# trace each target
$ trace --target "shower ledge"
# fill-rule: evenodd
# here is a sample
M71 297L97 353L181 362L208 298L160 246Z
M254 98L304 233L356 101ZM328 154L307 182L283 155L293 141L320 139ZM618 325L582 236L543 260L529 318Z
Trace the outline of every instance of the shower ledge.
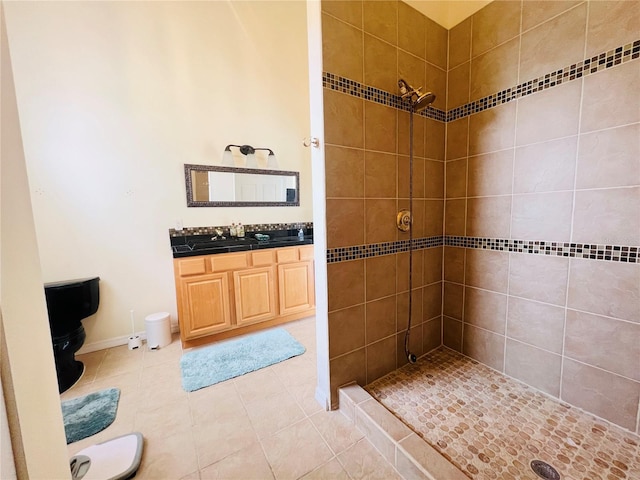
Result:
M467 476L456 467L445 459L441 454L415 433L361 387L356 384L349 384L339 389L339 410L352 421L355 425L379 451L404 479L446 480L468 480Z

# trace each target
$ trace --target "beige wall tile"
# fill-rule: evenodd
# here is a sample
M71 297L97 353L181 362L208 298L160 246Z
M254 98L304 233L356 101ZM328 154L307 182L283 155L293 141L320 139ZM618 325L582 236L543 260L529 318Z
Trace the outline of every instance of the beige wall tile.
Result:
M383 256L372 257L365 259L366 297L368 301L396 294L396 260L395 255L381 255Z
M364 34L364 84L390 92L397 92L397 50L394 46L375 37L369 34ZM327 67L323 67L327 71L334 73L332 70L327 70ZM342 47L339 43L337 48Z
M423 59L402 50L398 50L398 77L403 79L415 88L422 87L428 89L429 87L426 83L426 63Z
M629 188L618 188L598 190L589 190L577 191L575 195L575 204L574 221L572 241L580 243L589 243L621 245L640 245L640 187L633 187Z
M444 162L432 160L425 160L424 164L425 166L425 198L440 199L444 198Z
M410 331L409 346L409 351L419 357L423 352L422 329L422 325L417 325L419 326L412 327ZM404 330L396 335L397 367L398 368L408 363L404 348L405 332Z
M578 133L578 122L580 113L581 81L577 80L531 95L527 96L518 100L518 115L516 127L516 145L520 146L572 135Z
M409 186L410 164L410 160L409 156L399 155L397 157L397 192L398 198L409 198Z
M423 273L424 279L424 285L429 285L433 283L440 282L442 279L443 257L443 247L435 247L433 248L428 248L424 250L424 269Z
M562 354L565 317L565 308L511 296L508 300L507 327L507 337L559 354Z
M408 112L402 111L398 111L398 153L405 155L410 155L410 139L409 135L410 129L410 121L413 117L414 128L413 141L414 156L419 157L424 157L425 155L424 151L425 143L426 118L419 115L412 115ZM396 78L394 72L394 78Z
M580 189L640 185L640 124L635 124L581 135L579 141L576 188Z
M640 272L638 265L615 262L607 262L582 259L570 259L570 270L568 300L567 307L575 309L632 321L640 322Z
M633 123L640 122L640 109L638 105L640 101L640 70L635 62L629 62L584 78L584 90L582 104L581 132L586 132Z
M603 317L573 310L568 310L567 314L565 348L564 355L573 359L635 380L640 382L640 324Z
M520 41L519 37L516 37L484 53L473 58L471 62L470 77L470 100L472 101L480 99L497 92L514 86L518 84L518 66Z
M521 2L515 1L511 1L498 0L492 2L473 15L472 20L472 58L508 40L517 36L520 32Z
M396 155L370 151L366 151L364 155L364 163L365 169L364 174L365 196L368 198L396 198L397 179L396 177L397 173Z
M414 156L413 165L413 192L414 198L421 199L419 198L424 198L424 158L418 158Z
M338 387L354 382L362 385L366 385L366 362L365 347L350 353L333 359L329 361L330 375L330 385L332 398L337 398L337 391Z
M589 15L587 35L586 58L590 57L637 40L640 29L640 10L636 1L609 1L605 2L591 1L589 5Z
M446 162L445 166L446 178L446 198L462 198L466 197L467 177L467 159L465 158Z
M325 170L326 192L327 198L344 197L354 197L361 198L364 194L364 151L357 149L347 148L330 145L325 145Z
M562 356L542 350L508 338L506 342L505 373L557 398L560 393L560 384Z
M392 296L366 303L366 343L369 344L377 341L381 339L396 334L396 296Z
M636 425L636 419L640 394L640 383L565 358L563 366L562 387L562 400L588 411L630 430L634 430Z
M469 155L476 155L506 149L514 146L514 140L515 132L513 127L516 119L516 102L511 102L489 109L469 117Z
M462 285L452 283L448 282L444 282L443 287L443 314L457 320L462 320L463 315L464 295L464 290Z
M403 252L395 254L396 262L396 293L404 292L408 290L409 262L409 256L408 252Z
M328 314L329 334L329 357L332 358L365 346L365 308L362 304L353 307L332 312Z
M412 264L412 287L415 288L421 287L424 285L423 280L423 271L424 249L416 249L411 252Z
M524 32L579 4L581 0L562 0L558 1L554 0L529 0L523 3L522 20L522 31Z
M535 28L524 33L521 38L520 65L519 84L583 60L586 30L587 4L583 3L540 25Z
M405 3L400 1L398 5L398 47L411 53L423 59L426 59L426 32L425 17L416 10Z
M470 16L449 30L449 49L448 68L451 69L471 59L471 24L472 20Z
M365 202L365 243L375 243L396 241L397 237L397 232L396 221L397 207L395 199L367 199Z
M446 127L446 159L450 160L468 156L469 125L469 117L465 117L451 122L447 122Z
M444 246L444 280L459 283L464 283L465 255L467 249L460 247L456 247Z
M512 253L510 260L509 285L509 294L552 304L564 306L566 296L569 262L567 258L516 253Z
M363 303L365 299L364 284L364 260L350 261L328 264L327 269L328 299L328 311L332 311Z
M363 80L363 31L323 13L322 18L323 64L323 70L346 77L359 82Z
M364 100L334 91L324 89L323 93L324 109L325 141L328 144L339 145L360 148L364 148Z
M447 88L447 72L440 68L427 63L425 65L425 86L423 92L432 91L436 96L432 104L433 107L442 110L446 110Z
M430 63L446 70L447 64L448 30L425 16L426 40L426 60Z
M369 33L378 37L394 45L397 45L397 1L363 1L363 12L364 30Z
M429 119L425 119L426 130L425 137L425 154L426 158L438 160L445 160L445 132L448 124L440 121Z
M327 226L327 244L328 248L333 248L351 245L360 245L364 243L364 200L358 199L327 199Z
M462 322L449 317L443 316L443 344L448 347L456 351L461 352L462 350Z
M441 339L442 335L442 326L441 317L437 317L423 323L422 328L423 329L422 336L423 343L422 350L424 354L439 347L442 343Z
M499 151L477 156L469 157L468 162L468 176L467 193L469 197L480 196L511 194L512 190L513 172L513 163L514 153L513 149Z
M368 101L364 103L364 123L365 141L364 145L367 150L373 150L394 153L396 152L397 128L397 109Z
M466 285L476 287L501 293L507 293L509 262L509 256L508 252L477 249L472 248L467 250L466 257L465 281Z
M574 188L577 142L577 135L556 140L516 148L515 153L513 189L514 193L523 193L546 192L562 190L570 190Z
M367 384L383 376L392 371L396 368L396 338L395 335L374 343L367 345L366 349L367 365Z
M440 316L442 311L442 282L437 282L424 287L423 290L423 314L424 320L429 320Z
M467 104L470 100L469 92L470 88L470 62L466 62L457 66L448 72L447 106L447 110Z
M463 334L463 354L464 354L501 372L504 372L504 353L505 337L471 325L465 324Z
M363 3L361 0L331 0L329 1L321 1L321 7L322 11L330 14L361 29L362 29Z
M465 329L467 323L500 334L504 334L505 330L507 299L506 295L470 287L465 287L464 310Z
M511 238L518 239L556 241L569 242L571 235L571 219L573 204L573 192L551 192L547 193L525 194L513 195Z
M467 218L466 235L471 236L498 238L505 238L509 237L509 221L511 214L511 196L500 196L498 197L483 197L469 198L467 201Z
M433 236L442 235L443 217L443 212L444 202L441 200L424 200L424 229L423 236Z

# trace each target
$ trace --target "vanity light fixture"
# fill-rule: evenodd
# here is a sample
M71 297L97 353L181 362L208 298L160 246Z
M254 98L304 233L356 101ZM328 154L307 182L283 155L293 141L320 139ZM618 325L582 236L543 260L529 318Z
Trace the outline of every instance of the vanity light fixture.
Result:
M234 166L233 155L231 151L231 147L235 147L239 149L240 153L246 156L246 166L250 168L258 168L255 152L260 150L269 152L267 159L267 168L273 170L278 169L278 163L274 153L270 148L254 147L247 145L237 145L231 144L226 146L223 155L222 164L226 166Z

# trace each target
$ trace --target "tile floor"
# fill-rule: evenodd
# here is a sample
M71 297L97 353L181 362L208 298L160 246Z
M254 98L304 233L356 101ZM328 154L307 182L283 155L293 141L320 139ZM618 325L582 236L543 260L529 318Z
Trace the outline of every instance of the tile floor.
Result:
M229 381L189 393L182 390L179 362L183 350L176 335L172 344L157 351L131 350L122 346L78 356L86 365L86 371L78 384L61 396L67 400L109 387L120 387L121 393L116 421L104 431L68 446L69 457L88 446L134 431L140 431L145 437L144 453L137 479L335 479L391 479L401 477L341 412L326 412L314 399L316 374L315 318L310 318L283 325L307 350L305 354Z
M633 434L575 408L560 402L454 351L442 347L417 360L416 365L407 365L365 387L370 393L472 479L540 480L529 468L530 460L539 459L549 463L558 470L563 480L640 480L640 439Z

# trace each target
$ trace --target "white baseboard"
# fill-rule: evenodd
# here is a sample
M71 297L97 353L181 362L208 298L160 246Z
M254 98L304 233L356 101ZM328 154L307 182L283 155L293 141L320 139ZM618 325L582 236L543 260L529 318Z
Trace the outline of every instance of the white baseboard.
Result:
M106 349L129 344L128 343L129 335L118 337L85 344L76 353L76 355L80 355ZM171 324L171 332L175 333L179 332L179 328L177 324ZM146 332L142 331L135 334L139 335L142 340L146 340Z

